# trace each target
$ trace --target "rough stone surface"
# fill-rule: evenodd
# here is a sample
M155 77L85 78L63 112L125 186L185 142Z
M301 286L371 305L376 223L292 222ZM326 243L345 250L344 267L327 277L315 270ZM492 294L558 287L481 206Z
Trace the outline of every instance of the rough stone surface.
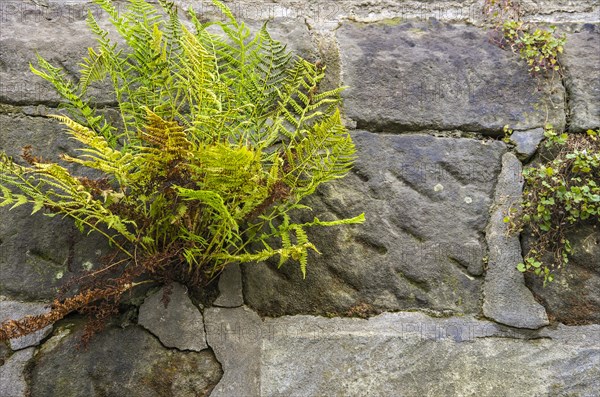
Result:
M214 303L215 306L226 307L238 307L243 305L244 301L242 291L242 279L240 266L237 263L226 267L220 276L218 285L220 294Z
M353 137L358 149L358 156L353 172L346 178L324 187L317 198L306 202L315 210L302 221L308 221L317 215L321 220L355 216L365 211L367 222L358 227L311 229L311 239L323 255L310 257L306 280L303 280L297 265L290 263L278 270L276 262L265 265L249 265L244 267L244 296L247 304L268 315L304 313L345 313L358 305L368 305L377 310L427 309L465 313L478 313L485 251L483 235L505 144L499 142L435 137L427 135L386 135L355 131Z
M103 237L98 234L92 234L86 237L77 231L70 220L58 217L50 218L43 216L41 211L30 217L31 207L26 205L10 211L5 207L0 209L0 295L37 300L53 298L56 288L72 275L76 275L99 265L102 257L112 251ZM74 155L74 144L62 131L61 125L54 120L41 116L50 113L56 113L57 109L48 109L44 107L37 107L30 110L17 111L0 115L0 149L19 162L22 146L31 145L36 155L51 161L57 161L60 154L66 153ZM80 175L86 175L77 168L72 169ZM35 116L26 116L26 112Z
M542 127L546 122L545 105L549 110L549 122L559 129L565 125L564 90L558 79L538 87L538 82L529 75L527 68L513 53L501 49L489 42L485 31L471 26L449 25L431 21L427 23L370 24L346 23L337 31L342 60L343 83L350 87L344 92L346 115L357 123L357 128L395 132L420 131L424 129L475 131L499 135L504 125L509 124L513 129L524 130Z
M27 364L34 354L34 348L23 349L12 354L6 361L0 363L0 396L5 397L27 397L27 384L23 373Z
M36 51L53 65L66 69L67 75L77 81L79 75L81 59L86 56L88 47L97 47L97 42L86 24L87 11L89 7L100 26L109 31L113 40L122 44L123 40L116 34L105 13L97 6L88 1L76 2L51 2L46 6L40 6L28 1L11 1L6 5L0 5L0 16L2 24L0 37L0 102L15 104L48 104L54 106L62 100L50 84L30 71L29 64L37 65ZM273 16L270 25L270 31L274 38L290 44L289 48L312 61L316 60L316 51L312 43L307 26L296 19L283 15ZM117 102L111 92L111 85L108 81L92 83L89 90L94 102L103 105L113 105ZM257 31L265 20L253 20L246 15L237 13L241 20L249 19L248 26ZM178 2L187 10L191 6L196 9L202 9L206 4ZM116 8L120 11L125 11L126 3L116 3ZM30 33L35 28L35 34Z
M261 370L260 363L260 354L263 337L261 321L257 314L246 307L238 308L208 308L205 312L205 320L208 344L212 348L217 359L223 368L224 374L220 382L211 393L211 397L256 396L260 395L259 383Z
M165 287L148 297L139 309L139 316L138 323L157 336L163 345L183 350L201 351L207 348L203 319L202 314L196 306L194 306L187 294L187 289L180 284L174 283L171 292L166 296L169 302L166 306L163 299L165 292Z
M151 334L136 326L130 326L124 329L112 327L93 337L88 348L83 350L77 348L81 337L81 329L77 325L72 333L67 331L54 337L38 351L31 369L31 397L59 396L63 397L100 396L163 397L165 396L192 397L208 395L222 375L221 369L213 354L208 350L198 353L165 349Z
M272 35L309 60L319 59L329 72L320 89L346 84L345 111L349 126L374 132L431 134L377 135L358 130L353 132L360 155L349 178L325 186L307 203L316 211L297 217L308 222L315 215L327 220L367 213L366 225L313 231L310 236L323 255L312 255L306 281L294 263L276 271L276 264L244 264L243 279L247 302L261 314L282 315L299 313L369 315L388 310L418 310L447 318L432 318L417 312L384 313L369 320L291 316L261 320L257 313L244 306L238 269L229 268L219 282L220 295L204 317L177 285L166 310L160 301L161 291L148 298L139 313L140 326L112 326L94 337L88 350L76 350L84 328L74 316L54 326L54 334L35 350L21 340L0 344L0 396L219 396L391 395L416 396L596 396L600 386L599 325L568 326L560 325L600 323L600 238L594 224L578 228L569 235L575 249L568 267L550 287L542 288L539 278L527 278L527 285L545 307L553 326L534 329L546 323L545 315L513 268L521 256L514 240L504 238L501 210L512 200L497 195L490 227L485 233L505 145L465 137L500 136L505 123L515 130L516 155L525 162L534 153L547 113L558 130L568 121L572 133L600 126L599 33L600 4L596 1L520 0L525 19L579 23L558 26L569 35L563 61L566 75L540 90L518 57L489 43L481 24L481 1L318 0L286 2L244 1L228 2L234 14L255 31L267 17ZM39 156L52 160L75 149L56 121L46 118L60 100L51 87L28 70L37 50L76 79L78 63L94 40L84 23L89 0L11 0L0 2L0 148L18 160L21 148L30 143ZM69 221L29 215L30 208L0 209L0 296L6 296L11 309L0 301L0 318L16 316L13 302L47 300L66 279L98 264L109 249L100 235L82 238ZM509 155L497 191L519 193L518 168L519 162ZM175 0L182 11L191 5L205 19L220 14L209 1ZM94 100L104 106L113 101L105 85L92 86ZM31 315L42 305L33 303L18 308ZM107 17L92 5L94 15L107 27ZM104 108L111 121L120 119L115 109ZM497 322L476 320L483 311ZM489 253L490 267L486 274L483 259ZM127 2L114 2L120 10Z
M600 127L600 24L586 24L567 35L567 42L561 62L565 68L565 83L569 97L570 124L569 129L574 132L580 132Z
M331 1L327 0L295 1L243 0L228 4L235 16L262 21L271 18L283 17L295 19L301 23L305 21L331 29L335 29L341 21L350 20L370 22L394 19L426 21L432 18L445 21L460 21L480 24L482 20L482 3L476 0L448 1L415 0L409 1L373 0L367 2L356 0ZM518 4L525 18L537 21L562 22L599 21L600 6L593 0L571 1L557 0L553 1L531 0L521 0ZM193 0L175 0L183 10L191 6L202 15L219 15L211 2L197 2Z
M38 315L50 312L47 303L23 302L12 301L6 300L2 300L3 296L0 296L0 323L12 319L12 320L21 318L28 315ZM51 332L53 326L48 326L29 335L10 340L10 346L12 350L20 350L31 346L35 346Z
M492 397L569 396L595 396L600 386L600 349L598 343L600 330L598 326L578 327L573 330L566 326L538 334L532 333L517 334L491 323L466 318L434 319L414 313L387 313L369 320L329 319L305 316L287 317L267 321L264 326L271 330L273 337L263 339L261 382L261 395L266 396L392 396L478 396Z
M502 159L503 168L498 180L495 196L496 206L492 212L486 236L489 250L488 267L485 278L483 311L484 315L500 323L520 328L539 328L549 323L545 309L534 298L531 292L525 285L523 274L516 269L516 265L523 260L521 254L521 248L518 236L506 236L506 230L507 226L502 219L519 203L523 184L521 173L522 169L521 164L517 158L511 153L505 153Z
M515 150L518 158L522 161L526 161L530 159L537 150L539 144L544 137L544 131L541 127L537 129L524 131L514 131L510 137L510 139L516 144Z
M555 272L555 281L543 288L543 279L528 274L526 278L527 283L539 301L546 307L549 317L553 320L568 324L586 324L593 323L600 324L600 225L591 223L578 226L566 235L574 248L566 267L561 271ZM527 240L525 241L525 251L528 247ZM546 260L552 260L549 256Z
M78 73L79 68L78 64L87 53L87 48L95 45L95 38L86 25L87 8L89 4L82 3L58 4L54 1L50 7L40 7L33 2L19 1L12 1L2 5L2 28L0 32L0 78L2 85L0 92L0 101L6 103L24 104L41 103L58 104L60 98L51 85L41 78L32 74L29 68L29 63L36 65L36 51L52 64L64 67L70 77L75 77ZM94 88L90 91L98 103L108 103L112 101L106 89ZM94 7L94 14L103 26L107 27L107 18Z

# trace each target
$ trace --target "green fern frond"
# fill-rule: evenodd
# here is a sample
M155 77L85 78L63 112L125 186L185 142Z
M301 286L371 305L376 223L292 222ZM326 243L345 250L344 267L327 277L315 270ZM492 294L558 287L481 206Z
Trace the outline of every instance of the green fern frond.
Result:
M159 8L145 0L128 0L126 8L117 8L112 0L94 0L109 16L109 20L122 40L112 40L90 11L86 22L98 41L80 64L79 78L71 79L67 72L38 56L38 64L30 70L52 84L63 99L67 116L52 116L65 125L66 133L80 145L75 155L63 155L62 159L103 175L97 179L78 177L59 164L33 162L28 167L16 164L4 154L0 158L0 206L32 205L32 211L70 216L80 229L98 231L133 259L167 255L170 263L185 261L190 271L204 271L211 276L228 263L279 259L279 267L290 260L298 262L305 277L310 249L318 252L306 233L310 226L337 226L364 222L364 215L348 219L294 223L292 213L311 210L300 202L321 184L345 176L355 159L355 148L338 112L342 88L320 91L325 69L297 56L270 35L266 23L256 33L237 19L223 2L212 0L227 19L217 22L201 23L191 9L188 14L194 30L181 22L176 5L166 0L159 0ZM96 109L89 94L91 85L108 81L121 118L119 130Z

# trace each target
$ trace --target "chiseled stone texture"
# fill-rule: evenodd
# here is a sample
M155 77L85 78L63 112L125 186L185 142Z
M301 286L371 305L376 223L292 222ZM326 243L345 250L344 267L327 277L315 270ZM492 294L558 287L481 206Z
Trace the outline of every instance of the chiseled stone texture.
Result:
M430 318L419 313L387 313L367 320L351 319L330 319L306 316L284 317L266 321L264 326L269 330L263 340L261 380L261 396L278 397L329 396L385 396L400 395L404 397L441 396L521 397L570 396L595 396L600 386L600 327L596 325L584 327L559 327L553 330L518 332L494 324L466 317L443 319Z
M530 290L526 287L523 274L516 269L516 265L523 260L518 235L507 236L507 226L502 219L508 215L511 208L516 208L521 198L523 183L521 162L511 153L505 153L502 159L503 168L498 180L495 195L495 207L492 212L486 235L489 251L488 267L485 278L483 290L484 294L483 311L484 315L500 323L520 328L539 328L549 323L544 307L537 302Z
M192 303L187 293L187 288L177 283L173 283L170 293L165 296L165 287L154 293L145 300L139 310L138 323L158 337L164 346L182 350L201 351L208 348L206 341L202 312ZM168 305L164 304L163 297L168 298Z
M345 23L336 32L340 45L343 84L350 86L344 93L346 115L357 123L357 128L390 132L420 131L425 129L474 131L498 135L506 123L518 131L541 127L548 121L560 130L565 124L564 91L559 79L541 85L529 75L526 64L510 51L503 50L491 43L485 31L474 26L450 25L433 20L428 22L408 22L367 24ZM546 121L546 105L549 111Z
M564 55L560 59L561 63L565 69L565 85L569 94L569 101L570 121L569 130L573 132L583 132L589 129L595 129L600 128L600 23L586 24L575 28L567 36Z
M68 330L59 333L42 346L30 368L30 382L31 397L59 396L64 397L98 396L165 397L163 396L194 397L208 395L221 376L223 372L211 351L205 350L201 352L184 352L173 349L165 349L154 336L137 326L129 326L123 329L116 327L110 327L92 338L87 349L78 349L82 334L80 326L74 326L72 333Z
M420 134L390 135L353 131L353 137L358 149L358 156L352 172L344 179L324 185L317 196L306 202L315 211L304 213L302 221L310 221L315 215L322 219L350 218L364 212L367 220L364 225L329 228L312 228L309 236L323 255L311 255L305 281L296 263L289 263L277 270L277 263L244 266L244 297L247 304L265 315L345 313L357 305L369 305L376 310L428 309L461 313L479 313L485 250L483 232L486 226L502 155L507 150L502 142L458 138L442 138Z

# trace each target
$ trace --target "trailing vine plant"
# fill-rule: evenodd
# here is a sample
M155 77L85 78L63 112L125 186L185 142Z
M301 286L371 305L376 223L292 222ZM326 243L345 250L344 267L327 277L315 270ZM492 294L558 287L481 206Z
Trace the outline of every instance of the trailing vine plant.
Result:
M363 223L364 213L350 219L294 223L293 211L309 211L301 202L321 184L343 177L352 166L356 150L338 112L341 88L323 92L318 89L325 69L291 53L270 35L265 24L255 35L221 2L214 0L226 21L202 23L191 9L187 15L193 30L183 25L176 7L169 1L159 0L160 7L143 0L129 0L127 10L119 12L111 0L93 0L109 15L112 25L126 45L115 42L89 11L87 21L99 44L82 60L79 81L73 82L64 71L41 57L31 71L51 83L62 97L65 114L51 116L64 125L67 134L81 145L77 156L63 155L62 160L91 170L102 176L92 178L74 175L66 166L37 158L29 146L23 150L23 164L0 153L0 206L32 205L32 213L72 218L80 231L102 233L115 248L115 253L104 266L76 280L77 290L54 300L48 314L7 321L0 325L0 341L21 336L51 324L75 310L88 311L101 318L113 312L123 293L139 284L144 277L161 281L177 280L201 286L231 263L258 262L278 256L280 266L289 261L296 261L305 276L309 251L317 251L307 233L308 228ZM98 81L109 81L122 118L118 127L93 107L89 88Z
M523 172L526 183L520 208L505 218L511 233L522 232L526 227L533 237L533 242L523 261L516 266L520 272L531 272L544 278L544 285L554 280L554 271L564 268L568 263L572 248L566 234L582 221L595 221L600 225L600 130L588 130L586 134L574 134L558 133L550 126L546 126L545 135L547 140L545 145L551 155L541 161L539 165L525 168ZM552 254L549 262L543 257L548 253Z
M561 74L561 67L558 58L563 52L566 36L556 34L556 26L550 26L546 29L541 28L537 25L522 20L522 11L519 5L511 0L485 0L483 12L487 21L491 26L492 32L491 41L502 48L510 48L513 52L518 53L521 59L525 60L532 75L552 76L556 73Z
M524 169L523 173L525 185L519 209L514 209L503 219L508 225L508 233L530 232L533 238L529 251L524 255L524 261L515 265L520 272L531 272L543 278L545 285L554 280L555 271L565 267L572 252L571 244L565 234L582 221L600 221L600 130L588 130L586 134L570 134L555 131L549 123L544 129L546 150L537 163ZM519 4L509 0L485 0L483 12L492 29L492 42L503 48L509 48L527 62L531 76L547 78L562 77L562 71L559 59L566 41L565 34L558 35L554 26L544 29L521 19L522 13ZM513 131L508 125L504 127L503 141L510 144Z

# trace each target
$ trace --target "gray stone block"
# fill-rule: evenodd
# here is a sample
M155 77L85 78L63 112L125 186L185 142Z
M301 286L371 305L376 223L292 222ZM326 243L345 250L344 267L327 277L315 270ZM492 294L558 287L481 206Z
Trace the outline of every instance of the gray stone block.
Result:
M495 207L492 212L486 235L489 251L488 267L485 277L483 311L484 315L500 323L520 328L537 329L549 323L544 307L537 302L530 290L526 287L523 274L516 269L516 265L523 261L519 239L517 235L507 236L507 226L503 219L508 215L511 208L516 208L520 201L523 182L521 174L522 167L518 159L511 153L506 153L502 159L503 168L498 180L495 196Z
M400 132L421 131L425 129L475 131L497 135L501 134L504 125L509 124L513 129L524 130L542 127L546 122L546 107L550 122L559 130L565 125L564 90L558 78L547 84L541 84L529 75L526 64L510 51L502 50L490 42L484 30L473 26L449 25L432 20L428 22L407 22L371 24L345 23L336 33L340 44L343 84L350 86L344 93L346 115L357 123L357 128L388 132Z
M158 337L163 345L181 350L201 351L207 348L202 312L191 302L185 286L173 282L171 292L168 296L169 303L165 306L163 299L165 289L164 287L147 298L139 309L139 316L138 323Z
M367 221L364 225L310 229L310 237L323 255L310 255L305 281L296 263L289 263L277 270L277 263L244 267L244 297L247 304L267 315L306 313L346 313L358 305L369 305L376 310L426 309L459 313L477 313L480 309L480 295L486 246L482 238L488 219L496 178L500 170L501 158L506 149L504 143L460 138L439 138L428 135L383 135L354 130L353 137L358 149L358 157L353 170L347 178L323 186L317 196L305 202L314 209L298 219L306 223L315 217L328 220L355 216L365 211Z

